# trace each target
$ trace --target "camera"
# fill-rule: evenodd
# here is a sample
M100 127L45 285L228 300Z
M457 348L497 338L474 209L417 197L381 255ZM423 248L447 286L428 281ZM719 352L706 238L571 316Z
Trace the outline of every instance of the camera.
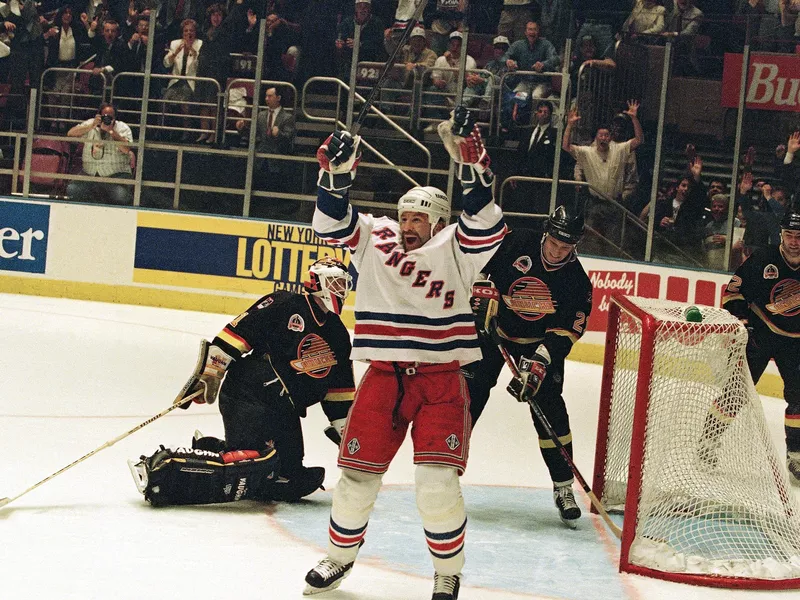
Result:
M109 126L113 123L114 119L114 117L110 115L101 115L101 120L104 125Z

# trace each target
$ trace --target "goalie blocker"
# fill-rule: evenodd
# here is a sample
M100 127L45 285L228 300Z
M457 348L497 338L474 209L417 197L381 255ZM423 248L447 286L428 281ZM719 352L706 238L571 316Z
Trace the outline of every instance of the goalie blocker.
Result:
M148 457L141 456L139 462L128 461L136 486L153 507L176 505L226 503L246 499L269 500L271 488L278 475L280 462L276 450L238 450L223 452L193 447L166 448L162 445L155 453Z

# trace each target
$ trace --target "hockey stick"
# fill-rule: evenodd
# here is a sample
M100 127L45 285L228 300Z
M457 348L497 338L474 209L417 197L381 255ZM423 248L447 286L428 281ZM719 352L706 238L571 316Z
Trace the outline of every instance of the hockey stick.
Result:
M79 464L92 456L124 439L174 410L187 404L203 394L202 390L195 391L187 396L186 394L197 382L205 364L209 343L205 338L201 343L198 360L194 371L175 399L172 405L133 428L102 445L40 481L13 497L0 499L0 508L4 507L64 472Z
M622 531L611 519L602 504L593 492L578 469L569 453L559 439L534 397L531 397L528 402L536 418L546 431L548 436L555 445L570 468L575 478L581 486L594 507L615 536L621 539ZM500 341L496 339L496 344L507 365L515 378L521 379L519 370L513 358ZM491 329L496 330L494 321Z
M356 136L370 108L374 102L381 85L389 72L395 65L395 60L401 49L409 38L412 30L418 23L427 4L428 0L416 0L420 3L416 6L414 13L385 64L383 69L364 102L359 112L350 129L350 135Z

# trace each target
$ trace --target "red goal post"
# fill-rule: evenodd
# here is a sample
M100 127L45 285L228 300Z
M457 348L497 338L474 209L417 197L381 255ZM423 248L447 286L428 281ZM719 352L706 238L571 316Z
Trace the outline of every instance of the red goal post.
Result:
M761 404L746 365L747 330L725 309L701 306L702 322L688 322L684 315L688 305L665 300L613 295L610 303L597 434L593 490L607 510L625 512L619 570L673 581L708 586L759 589L800 589L800 504L789 486L787 473L771 440Z

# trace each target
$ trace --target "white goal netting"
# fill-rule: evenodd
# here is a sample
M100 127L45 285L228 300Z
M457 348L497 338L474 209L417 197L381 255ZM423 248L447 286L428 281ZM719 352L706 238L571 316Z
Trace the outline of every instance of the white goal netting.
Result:
M613 368L609 395L601 403L601 419L608 419L608 435L598 442L598 463L604 472L599 497L608 510L625 510L625 528L636 526L627 552L630 564L663 572L768 580L800 579L800 506L790 489L784 463L771 441L760 400L746 366L747 332L737 319L722 309L701 306L702 323L690 323L684 316L686 305L669 301L627 297L636 306L655 320L633 315L637 311L620 309L612 363L604 368ZM634 486L641 470L640 488L634 502L626 504L630 464ZM648 347L646 331L653 330L652 360ZM643 410L634 414L638 388ZM634 425L635 416L643 436L636 436Z

